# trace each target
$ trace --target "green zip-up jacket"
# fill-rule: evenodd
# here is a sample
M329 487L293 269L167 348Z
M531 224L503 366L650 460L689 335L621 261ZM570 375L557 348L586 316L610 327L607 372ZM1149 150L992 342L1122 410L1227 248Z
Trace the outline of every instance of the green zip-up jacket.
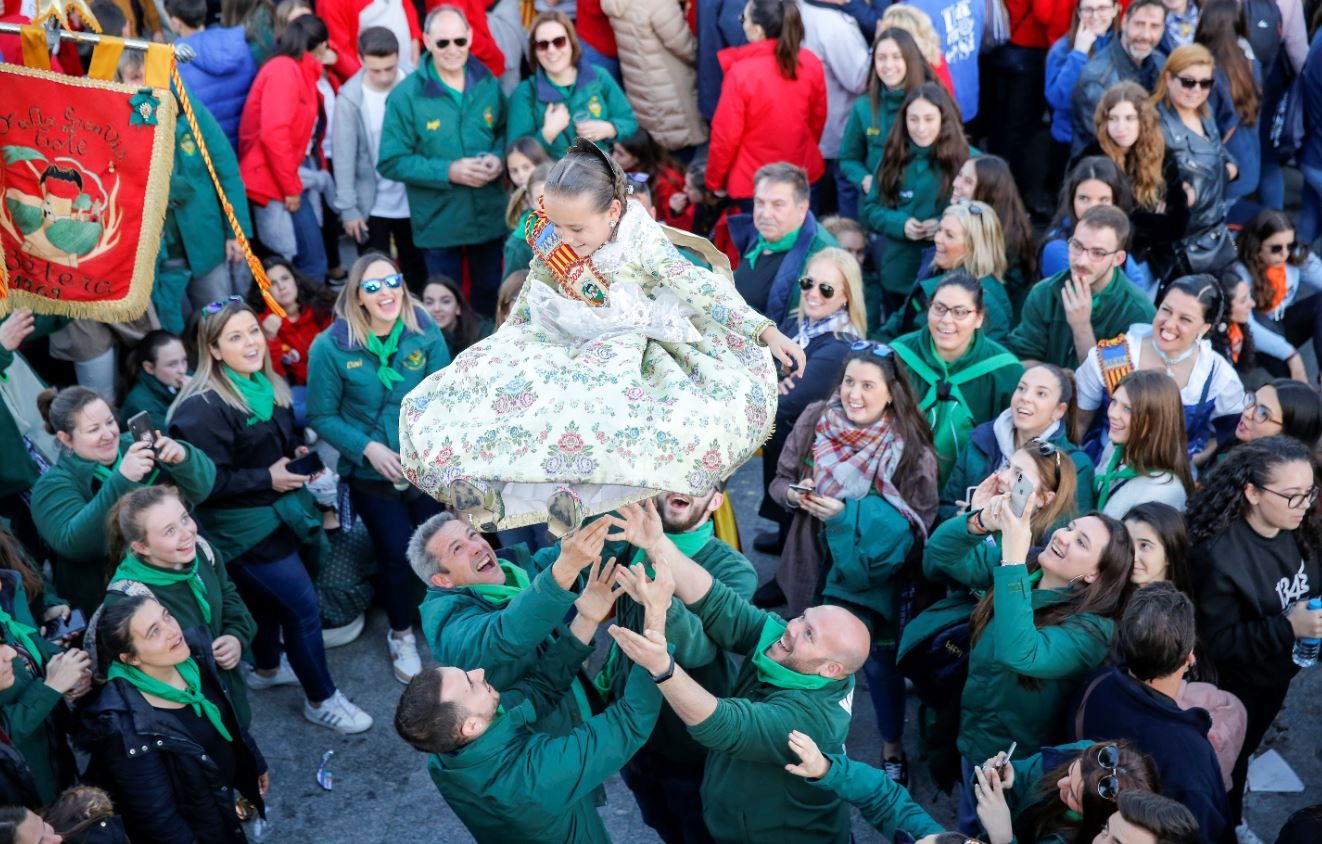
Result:
M909 240L904 233L904 224L911 218L923 221L935 218L949 200L949 190L942 191L940 175L934 168L931 148L920 148L910 143L910 158L897 197L893 200L882 196L880 180L874 178L874 183L861 202L860 219L870 231L884 235L885 242L881 263L882 288L893 294L904 295L910 291L920 269L922 251L932 244L930 240Z
M1022 359L1048 362L1073 371L1080 365L1071 331L1066 318L1061 292L1071 272L1067 269L1035 284L1025 299L1020 320L1006 343L1007 347ZM1101 293L1094 295L1091 323L1096 340L1100 341L1118 336L1135 323L1151 323L1155 315L1154 306L1121 269L1115 268L1111 280Z
M127 421L138 413L144 411L149 414L154 429L163 433L168 432L167 416L168 408L177 395L151 374L140 371L134 384L121 404L118 416L121 427L127 431Z
M716 842L776 841L785 844L831 841L844 843L849 838L849 810L842 800L785 771L784 766L797 760L788 748L788 733L797 729L812 737L824 753L841 753L850 722L854 681L852 675L815 690L784 689L761 681L752 659L769 613L753 606L716 580L708 594L690 607L716 645L744 657L730 696L720 699L711 717L689 728L692 737L709 750L702 786L703 819Z
M611 76L584 59L579 62L575 84L567 89L554 85L539 66L533 76L522 81L510 95L507 137L512 140L524 136L534 137L554 160L563 157L576 137L574 115L586 112L593 119L609 121L616 127L616 136L600 143L609 155L610 143L633 136L638 127L633 109L624 92ZM565 103L570 113L570 124L549 145L542 134L546 111L550 103Z
M524 230L532 211L524 211L514 229L507 236L503 249L503 266L502 279L517 271L529 269L534 256L531 248L527 243Z
M882 159L886 140L907 94L903 88L882 90L878 98L878 110L873 110L870 93L865 93L855 100L845 123L837 157L841 171L850 182L861 189L862 183L867 176L875 178Z
M621 700L559 738L533 727L540 716L553 710L591 649L568 635L550 649L525 680L501 696L505 709L476 740L452 753L429 755L428 771L439 791L479 844L507 844L511 842L554 842L568 844L606 844L610 839L595 808L594 793L636 753L651 732L660 709L661 694L645 670L633 665Z
M914 285L901 308L893 313L874 335L872 339L888 342L896 337L910 332L927 323L926 313L932 297L945 274L922 280ZM1012 322L1012 307L1005 285L993 275L986 275L979 280L984 296L985 316L982 331L985 336L994 341L1004 344L1010 333Z
M24 756L43 803L49 805L63 788L71 784L73 772L63 733L56 727L52 716L64 697L44 683L44 665L62 649L42 637L38 631L32 637L43 661L43 669L36 668L27 658L20 656L13 661L14 684L0 692L0 714L5 732L14 746ZM17 572L6 571L2 581L6 599L12 596L13 604L6 609L15 621L33 628L39 628L29 608L28 597ZM22 645L6 636L9 645L18 648Z
M1005 798L1011 813L1013 826L1019 829L1021 820L1031 810L1045 802L1055 800L1058 792L1055 788L1045 792L1037 787L1041 779L1094 744L1090 739L1076 742L1042 748L1041 752L1011 761L1014 772L1013 787L1005 791ZM1064 844L1073 839L1073 829L1044 830L1036 839L1037 844ZM978 760L977 765L986 760ZM1019 841L1017 836L1012 843Z
M252 615L229 577L223 560L199 537L197 573L205 589L206 600L211 611L210 623L206 621L191 589L186 582L163 585L143 584L176 619L184 630L204 629L211 642L223 635L231 635L238 639L245 653L250 651L257 627ZM251 724L251 711L240 666L228 670L217 668L221 680L230 697L240 724L246 729ZM124 599L125 593L118 591L107 591L104 604L111 605Z
M1113 620L1090 613L1076 616L1057 626L1036 627L1033 612L1067 599L1070 589L1035 589L1026 565L1000 565L999 551L989 551L984 537L969 533L966 519L955 519L942 524L930 537L924 553L924 568L930 575L943 575L971 589L993 589L993 617L969 654L969 675L961 699L961 722L957 747L963 757L978 765L1015 741L1028 749L1052 744L1062 731L1069 699L1080 681L1105 658L1114 627ZM1036 689L1025 689L1020 677L1035 680Z
M89 616L101 602L106 584L106 517L113 505L126 493L149 484L150 472L140 484L130 481L117 470L112 470L104 483L94 476L95 463L66 450L58 462L38 480L32 491L32 515L39 534L55 553L54 580L57 591ZM184 461L172 466L157 463L154 483L170 483L178 487L188 505L197 506L211 494L217 468L211 458L188 443L180 442L186 453ZM121 457L134 442L126 432L120 439Z
M893 839L897 831L905 831L916 841L926 836L944 831L944 827L932 819L925 810L913 800L908 790L894 781L882 771L864 763L858 762L843 754L826 754L831 769L819 780L808 780L809 784L829 791L858 808L864 820L881 832L886 839Z
M29 490L36 482L40 474L37 466L28 453L18 426L5 403L0 400L0 499ZM33 332L28 336L29 340L45 336L60 329L69 322L68 318L43 315L35 315ZM14 362L17 352L11 352L0 345L0 381L8 380L8 370ZM0 324L10 317L0 317Z
M875 641L894 641L898 633L899 575L914 543L913 528L905 517L881 495L871 492L862 499L845 499L842 511L822 524L821 542L826 550L823 581L819 589L821 599L852 609L869 626ZM860 607L871 612L859 612Z
M698 619L677 598L673 598L665 623L666 640L674 646L675 659L705 690L718 697L729 695L736 672L730 657L709 638ZM719 539L711 538L691 559L745 601L750 601L758 583L756 570L746 557ZM690 736L688 728L666 703L648 744L648 749L673 761L693 766L701 765L708 752ZM616 604L615 624L639 633L644 630L644 608L627 595L621 595ZM629 662L620 652L610 674L610 700L619 700L624 692Z
M400 408L403 398L427 377L450 363L450 355L442 334L422 307L415 306L413 311L421 331L404 330L388 366L403 378L387 389L378 376L379 360L361 345L350 340L347 321L339 319L314 339L309 351L307 409L310 426L340 453L338 471L341 476L374 481L384 480L364 456L365 449L371 442L380 442L398 453Z
M377 169L382 176L406 184L414 241L420 248L442 248L483 243L506 236L504 216L507 198L498 178L479 188L451 184L448 171L453 160L488 153L503 157L507 106L497 80L477 59L471 57L466 68L465 88L460 98L438 80L431 55L424 52L419 69L394 88L387 99Z

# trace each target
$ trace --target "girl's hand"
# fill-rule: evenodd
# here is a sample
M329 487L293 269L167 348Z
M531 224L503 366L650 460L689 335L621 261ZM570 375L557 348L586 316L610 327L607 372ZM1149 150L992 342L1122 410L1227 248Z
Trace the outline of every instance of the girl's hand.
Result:
M802 348L784 334L776 326L772 325L762 331L758 338L771 350L773 355L787 371L787 377L801 377L806 363L806 358Z
M167 465L176 465L183 462L187 456L187 452L181 444L157 431L155 435L154 446L156 459Z
M1004 796L1002 784L994 769L979 768L975 770L975 782L976 812L988 835L989 844L1010 844L1014 837L1012 827L1010 810Z
M242 645L234 635L226 634L216 638L213 642L213 656L218 667L224 670L230 670L237 666L242 654Z
M804 495L799 505L801 509L823 522L828 521L840 513L844 508L844 502L839 499L814 493Z
M135 483L141 482L154 468L155 458L151 447L148 443L139 441L132 444L121 459L119 466L119 472L127 479Z
M786 492L786 498L788 503L793 507L800 508L804 499L804 494L792 487L787 487ZM815 483L812 478L806 478L799 482L800 486L814 487Z
M910 240L923 240L926 236L926 228L924 223L914 218L909 218L904 224L903 231L906 238Z
M993 473L987 477L975 487L969 506L970 510L984 509L997 492L998 486L997 474Z
M785 766L786 771L797 776L809 779L819 779L825 776L830 770L830 761L826 759L813 739L805 733L795 730L788 735L788 743L791 750L801 761L797 764L789 764Z
M290 461L290 458L283 457L267 469L271 475L273 491L283 493L293 491L303 487L310 481L310 476L294 474L285 468Z

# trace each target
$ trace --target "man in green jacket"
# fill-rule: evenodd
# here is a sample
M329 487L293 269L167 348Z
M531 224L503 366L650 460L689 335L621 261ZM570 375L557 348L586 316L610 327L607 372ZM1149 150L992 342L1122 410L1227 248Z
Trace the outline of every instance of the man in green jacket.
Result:
M1131 324L1151 322L1155 314L1153 305L1121 269L1127 258L1126 248L1131 229L1127 214L1112 205L1098 205L1087 210L1079 220L1069 244L1070 268L1034 285L1025 300L1020 321L1004 344L1029 366L1036 362L1047 362L1073 371L1100 340L1112 338L1126 331Z
M427 15L424 30L425 55L416 71L394 88L387 100L377 168L381 176L406 184L414 243L422 250L429 275L442 274L456 280L462 277L465 257L472 282L472 306L485 315L492 316L501 280L502 249L507 230L504 220L506 197L501 185L506 104L497 80L477 59L469 57L472 35L468 22L456 7L442 4Z
M690 736L687 728L670 706L664 706L653 735L620 773L638 801L643 820L667 841L703 841L707 835L702 816L701 784L708 751ZM698 497L670 492L655 496L655 505L666 537L684 554L743 599L750 601L757 585L757 572L747 558L714 535L712 517L725 500L722 492L715 488ZM729 695L736 672L728 655L704 631L698 619L673 597L666 618L667 636L674 645L676 660L700 686L717 696ZM610 702L621 699L626 691L628 662L617 647L612 647L596 684ZM644 633L644 605L626 594L616 604L615 624L637 633ZM622 563L648 565L647 550L641 549Z
M646 550L657 576L650 580L640 566L621 577L645 604L648 619L664 616L676 596L700 621L714 644L745 656L729 697L719 698L698 684L675 660L662 633L650 625L644 636L613 624L609 631L625 655L654 676L667 703L688 727L690 735L709 750L702 788L703 817L711 837L719 842L776 841L791 844L828 841L845 842L849 837L849 812L846 803L787 772L786 765L796 760L789 751L788 736L795 729L813 737L827 752L841 753L849 725L855 674L869 656L870 636L865 625L846 609L834 606L811 607L788 624L773 614L753 607L676 548L664 533L653 503L623 507L619 517L606 517L624 531L614 535Z
M579 667L592 649L577 637L562 637L543 654L529 674L502 693L488 681L486 672L445 666L421 674L406 687L394 716L398 734L416 749L429 754L428 771L439 791L478 842L544 841L571 844L603 844L610 840L595 807L594 794L640 748L654 727L661 703L656 682L637 666L629 668L621 699L558 738L536 729L540 718L553 711L559 698L567 697ZM616 601L609 576L589 587L593 605L581 612L593 632ZM664 630L664 611L654 622Z

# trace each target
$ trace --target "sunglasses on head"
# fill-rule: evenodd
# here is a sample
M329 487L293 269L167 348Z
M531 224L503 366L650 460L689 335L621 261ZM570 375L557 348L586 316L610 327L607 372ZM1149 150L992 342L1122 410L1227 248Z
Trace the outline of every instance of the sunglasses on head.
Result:
M1297 241L1293 241L1287 244L1276 243L1269 245L1268 249L1273 254L1289 254L1294 252L1298 245Z
M893 352L892 348L886 344L868 340L861 340L853 343L850 348L851 352L857 352L868 351L874 356L883 359L891 358Z
M436 48L442 50L446 49L452 44L456 47L461 48L466 47L470 40L466 37L459 37L452 39L435 39L433 43L435 44Z
M237 296L230 296L225 299L212 302L205 305L202 310L206 314L213 315L219 312L229 305L240 305L244 303L244 298Z
M1110 772L1107 776L1100 779L1097 785L1097 795L1107 801L1115 802L1120 788L1117 774L1119 765L1119 751L1117 745L1107 745L1098 751L1097 760L1099 767Z
M823 297L828 299L833 298L835 291L835 287L830 284L822 282L817 282L809 276L804 276L799 279L799 285L802 291L808 291L812 289L815 284Z
M380 278L370 278L364 279L360 282L359 286L362 291L370 294L374 294L380 291L384 285L392 289L397 289L402 285L403 281L402 276L397 273Z
M1176 78L1185 89L1191 90L1195 88L1200 88L1204 91L1210 91L1214 84L1213 78L1201 79L1195 79L1184 76L1177 76Z
M537 52L544 52L553 47L558 50L566 47L568 43L568 37L563 35L544 40L540 39L534 41L534 47Z
M1059 468L1061 462L1060 449L1053 444L1039 438L1032 438L1024 448L1032 448L1041 456L1050 458L1054 457L1056 466Z

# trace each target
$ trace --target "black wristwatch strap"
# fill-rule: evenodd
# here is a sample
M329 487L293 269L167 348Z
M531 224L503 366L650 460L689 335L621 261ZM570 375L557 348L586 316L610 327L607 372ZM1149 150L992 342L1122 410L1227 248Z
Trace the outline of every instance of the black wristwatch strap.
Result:
M664 682L672 677L676 667L676 663L673 654L669 654L669 663L667 667L661 674L655 675L650 675L654 682L658 684Z

